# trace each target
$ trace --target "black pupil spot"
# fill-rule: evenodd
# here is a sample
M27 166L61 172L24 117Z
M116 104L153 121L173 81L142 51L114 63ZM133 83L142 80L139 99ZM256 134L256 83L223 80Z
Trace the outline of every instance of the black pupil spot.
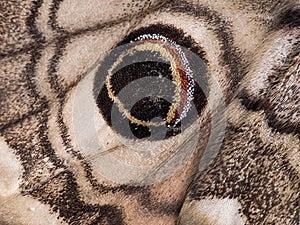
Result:
M132 107L131 111L131 115L132 115L137 118L146 121L150 121L155 118L159 118L163 119L166 118L168 112L171 105L171 103L170 103L164 99L156 97L146 97L139 101ZM147 127L135 124L135 123L130 122L130 126L131 130L136 137L140 139L148 137L152 136L151 135L151 131L156 129L154 128L156 127ZM159 129L163 132L165 130L163 129ZM159 130L158 128L157 131Z

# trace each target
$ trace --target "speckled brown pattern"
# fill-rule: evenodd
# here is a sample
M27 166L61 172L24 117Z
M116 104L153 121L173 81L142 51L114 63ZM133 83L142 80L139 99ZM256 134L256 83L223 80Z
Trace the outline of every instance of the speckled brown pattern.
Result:
M299 225L300 217L300 63L300 4L298 0L281 1L215 0L193 0L181 1L137 0L83 1L61 0L1 0L0 5L0 154L12 160L0 160L0 225L97 224L120 225L124 224L239 225L284 224ZM100 65L105 63L105 57L112 49L137 30L148 31L151 26L158 30L160 25L175 27L193 42L192 49L201 49L200 57L207 63L209 92L207 99L213 106L217 100L213 93L220 92L223 97L225 122L220 119L216 124L212 123L216 112L206 105L199 118L183 136L183 144L178 146L176 137L170 140L150 144L146 142L134 143L121 139L97 119L98 111L94 117L100 141L107 151L100 154L97 148L91 147L87 150L81 148L78 131L92 147L95 140L86 126L76 127L74 121L82 119L84 115L76 116L75 104L82 92L94 92L90 85L80 87L93 80ZM213 129L225 123L224 139L217 139L212 146L218 154L203 170L199 164L211 137ZM155 164L154 168L142 180L131 167L128 171L112 163L105 169L101 168L106 162L100 160L106 154L135 167L147 168L148 164ZM215 77L220 87L217 91L209 77ZM123 176L118 180L112 170ZM16 174L17 179L7 174ZM86 103L82 99L83 111Z

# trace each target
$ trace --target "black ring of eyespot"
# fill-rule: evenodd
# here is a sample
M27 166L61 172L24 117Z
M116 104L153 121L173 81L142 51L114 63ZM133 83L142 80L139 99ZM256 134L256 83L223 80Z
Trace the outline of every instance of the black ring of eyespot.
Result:
M200 59L204 60L204 53L190 36L185 36L183 32L171 26L156 24L146 27L144 27L132 32L121 41L116 46L104 60L98 70L94 83L94 94L97 105L106 123L113 128L116 132L125 137L141 139L150 137L156 139L166 139L180 133L198 118L207 103L207 99L205 93L208 93L208 88L206 74L197 70L197 61L191 54L196 54ZM118 96L126 86L142 78L151 78L149 83L149 79L143 79L147 82L130 91L124 96ZM188 60L189 68L194 77L196 76L202 78L195 80L190 78L182 67L177 67L176 61L186 65L187 63L181 60ZM133 104L126 104L132 96L144 95L140 93L149 93L149 95L140 99ZM197 116L186 110L185 117L183 112L187 107L189 99L195 109ZM165 94L157 95L150 95L154 86L159 88ZM117 109L113 122L111 117L114 103ZM151 134L151 132L158 132L161 127L164 133L161 135ZM126 122L131 130L121 128L126 127ZM154 119L161 118L156 122L151 122ZM181 46L190 51L183 50L179 47ZM198 83L199 79L202 82L200 87ZM166 78L171 82L163 82ZM184 87L185 91L179 91ZM172 101L165 100L171 98Z

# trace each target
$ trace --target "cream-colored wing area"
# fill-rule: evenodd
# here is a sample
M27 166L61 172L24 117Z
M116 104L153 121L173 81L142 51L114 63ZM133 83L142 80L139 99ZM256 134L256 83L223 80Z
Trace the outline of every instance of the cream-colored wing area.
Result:
M30 197L19 194L16 196L14 195L2 201L2 198L0 201L1 208L0 217L1 217L0 222L1 225L59 225L67 225L60 219L58 219L58 214L51 212L50 208L46 205L37 200L35 200Z
M14 150L9 147L3 138L0 138L0 152L1 156L0 161L0 208L0 224L19 225L46 225L50 224L54 225L63 224L61 220L57 220L57 214L53 214L49 212L50 208L43 204L38 201L26 196L23 196L20 192L19 187L22 181L23 169L21 163L14 153Z
M41 32L46 39L50 40L56 37L58 33L70 34L75 33L83 33L88 30L98 30L104 27L115 25L123 21L131 21L135 18L137 18L150 11L156 10L165 3L160 0L156 0L128 1L124 0L120 1L115 0L103 1L92 0L82 1L78 1L66 0L62 1L44 0L40 5L39 15L37 15L36 20L37 29Z
M213 198L215 199L211 199L196 201L192 202L188 207L184 207L181 212L181 216L180 220L182 224L189 225L244 225L246 221L242 217L240 212L241 210L241 206L237 200L233 199L217 199Z
M160 0L153 0L149 1L145 0L138 1L116 0L104 1L90 0L84 1L80 1L65 0L61 4L59 9L57 13L57 25L62 28L68 31L84 29L95 26L95 25L115 22L126 19L126 20L135 18L143 14L147 11L152 11L159 8L159 6L164 4L164 2Z
M18 189L21 181L22 173L22 168L21 164L13 153L13 150L8 147L4 139L2 137L0 140L0 152L1 156L0 163L0 173L1 171L0 178L1 176L0 185L0 192L1 200L3 200L10 197L15 195L18 193Z

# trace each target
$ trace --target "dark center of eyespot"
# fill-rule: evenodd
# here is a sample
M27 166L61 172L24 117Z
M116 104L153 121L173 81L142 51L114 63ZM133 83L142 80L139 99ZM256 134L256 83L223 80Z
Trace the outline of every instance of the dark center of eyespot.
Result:
M179 134L197 119L201 113L207 102L205 94L193 76L206 76L197 70L197 63L194 59L189 62L189 54L185 54L183 48L197 49L196 54L202 54L190 37L185 37L183 33L171 27L162 25L154 25L147 28L142 28L133 32L124 39L104 60L95 79L94 88L95 97L97 105L104 119L116 132L125 137L132 139L136 139L151 138L148 140L159 140L168 138ZM178 40L186 45L182 47L175 43Z
M144 121L151 121L155 119L156 118L161 118L162 120L167 117L167 114L171 105L170 102L169 102L164 99L157 97L146 97L137 102L132 108L130 112L131 112L131 115L135 117ZM131 130L135 137L139 138L139 139L143 138L150 137L152 133L151 132L156 128L153 126L149 126L147 127L130 122L130 126ZM170 135L165 131L164 127L160 127L163 129L156 129L157 130L155 131L160 131L164 134L166 135Z

